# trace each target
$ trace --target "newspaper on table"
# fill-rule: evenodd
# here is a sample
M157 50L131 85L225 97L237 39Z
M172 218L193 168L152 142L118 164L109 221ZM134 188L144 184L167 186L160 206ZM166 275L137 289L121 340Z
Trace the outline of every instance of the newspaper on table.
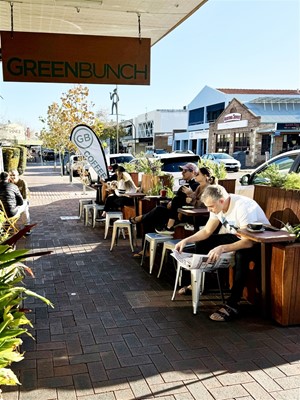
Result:
M221 268L227 268L234 265L234 252L222 253L221 257L216 261L212 261L208 262L208 257L207 255L187 253L185 252L179 253L176 249L170 254L179 262L180 262L182 267L186 269L200 269L204 272L212 271Z

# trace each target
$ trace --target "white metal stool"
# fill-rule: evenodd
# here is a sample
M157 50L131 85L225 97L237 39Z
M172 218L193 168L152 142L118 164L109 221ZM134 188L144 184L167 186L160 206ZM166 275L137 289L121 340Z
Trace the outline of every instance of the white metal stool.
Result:
M165 261L165 258L167 250L174 250L175 247L177 243L181 241L181 239L172 239L163 243L163 246L161 259L159 271L157 277L158 278L159 278ZM195 243L190 243L185 246L185 249L188 248L196 246L193 244ZM180 285L180 282L179 283Z
M92 218L93 214L93 210L94 204L92 203L88 204L83 205L83 218L84 224L86 227L89 223L89 219L90 215Z
M105 221L105 228L104 239L106 239L108 234L109 228L113 226L112 224L111 226L111 220L116 220L123 219L123 213L120 211L108 211L110 212L106 212Z
M104 207L104 205L100 205L96 203L93 204L92 217L92 226L94 229L97 221L97 216L99 211L103 211Z
M145 236L144 240L143 253L141 261L141 267L143 265L145 253L146 253L147 243L149 243L149 250L150 254L149 265L149 272L151 275L153 267L155 259L156 252L157 246L159 243L163 243L169 241L171 237L167 235L163 235L155 233L146 233Z
M84 217L84 211L83 213L84 209L84 205L91 204L94 202L94 199L88 198L90 199L80 199L79 202L79 211L78 215L80 219L83 215Z
M128 220L118 219L120 220L116 220L113 224L113 229L111 243L110 251L112 251L115 243L117 246L117 241L119 237L121 230L123 233L123 238L124 236L124 229L128 229L129 240L132 252L134 252L134 247L133 243L135 235L135 231L136 227Z

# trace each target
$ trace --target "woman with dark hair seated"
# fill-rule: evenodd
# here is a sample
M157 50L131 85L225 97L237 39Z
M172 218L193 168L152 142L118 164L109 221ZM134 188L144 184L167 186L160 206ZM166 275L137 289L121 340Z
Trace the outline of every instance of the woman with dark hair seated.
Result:
M176 216L174 215L174 211L163 206L157 206L149 212L145 214L130 218L131 223L135 224L139 223L143 223L143 232L146 233L155 232L162 234L167 234L169 235L174 233L174 228L166 231L163 227L167 225L168 227L169 219L180 222L177 209L181 207L176 206ZM203 192L206 186L217 183L217 179L213 176L211 171L206 167L202 167L194 174L197 185L194 192L191 188L185 187L182 190L185 195L185 204L191 205L198 209L204 206L200 199ZM139 252L136 256L141 255Z

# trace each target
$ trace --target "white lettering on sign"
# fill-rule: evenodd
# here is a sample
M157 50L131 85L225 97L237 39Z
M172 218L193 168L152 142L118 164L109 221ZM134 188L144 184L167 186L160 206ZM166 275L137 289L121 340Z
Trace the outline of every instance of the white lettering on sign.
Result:
M239 113L231 113L224 116L224 122L234 121L238 121L241 120L241 114Z

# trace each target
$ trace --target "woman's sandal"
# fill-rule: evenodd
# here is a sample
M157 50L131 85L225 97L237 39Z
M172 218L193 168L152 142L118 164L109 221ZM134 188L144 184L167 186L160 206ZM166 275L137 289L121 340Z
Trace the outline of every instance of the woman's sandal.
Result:
M180 295L191 295L192 293L191 287L189 286L185 286L183 287L180 289L179 289L177 293Z
M226 322L231 321L236 318L238 317L238 311L235 309L227 305L221 308L221 309L210 315L210 319L214 321L221 322Z
M136 258L142 258L143 256L143 251L141 251L138 253L133 254L133 257ZM146 251L146 255L144 257L146 258L150 256L149 251Z

